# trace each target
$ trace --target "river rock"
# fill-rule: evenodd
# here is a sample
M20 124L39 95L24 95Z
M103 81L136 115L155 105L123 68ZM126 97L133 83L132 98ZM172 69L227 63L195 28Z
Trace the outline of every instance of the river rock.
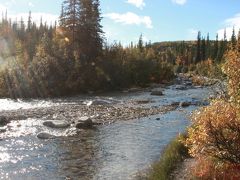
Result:
M55 136L45 132L41 132L36 136L40 139L51 139L55 137Z
M48 120L50 121L46 121L42 124L45 126L52 128L60 128L58 129L63 128L68 128L70 125L71 124L65 121L59 120Z
M2 127L0 127L0 133L4 133L8 130L6 128Z
M179 105L181 107L187 107L193 104L190 102L180 102Z
M183 84L187 86L192 86L192 82L191 81L187 81Z
M164 95L162 90L153 90L151 93L151 95L156 96L163 96Z
M112 104L112 102L105 100L94 100L90 101L87 101L82 104L84 104L88 106L95 105L108 105Z
M186 90L188 88L184 85L176 85L175 89L178 90Z
M85 117L81 117L76 124L76 128L81 129L88 129L92 128L94 124L91 118L86 116Z
M0 118L0 126L5 126L10 122L6 117L2 116Z
M141 88L139 87L133 87L129 89L128 88L128 92L136 92L141 91Z
M149 100L137 100L136 103L139 104L144 104L153 103L155 101Z
M173 102L172 101L171 106L179 106L180 102Z

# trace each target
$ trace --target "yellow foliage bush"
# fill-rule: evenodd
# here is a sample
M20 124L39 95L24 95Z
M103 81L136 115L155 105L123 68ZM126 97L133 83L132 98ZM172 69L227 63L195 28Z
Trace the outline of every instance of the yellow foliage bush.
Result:
M189 146L189 151L192 156L196 157L200 155L204 155L216 158L224 162L236 163L240 163L240 123L239 110L232 104L228 102L221 100L217 100L207 107L201 109L201 110L194 114L193 118L192 118L194 125L188 129L189 137L185 143L188 148Z
M197 178L195 179L208 180L212 179L221 180L239 180L240 178L240 166L235 164L227 163L220 163L208 157L204 157L204 156L198 158L194 167L192 167L192 175Z
M227 60L223 68L223 72L228 76L228 91L231 98L231 101L235 102L238 105L240 105L240 54L238 50L234 49L233 49L229 51L228 52L226 55L226 60Z

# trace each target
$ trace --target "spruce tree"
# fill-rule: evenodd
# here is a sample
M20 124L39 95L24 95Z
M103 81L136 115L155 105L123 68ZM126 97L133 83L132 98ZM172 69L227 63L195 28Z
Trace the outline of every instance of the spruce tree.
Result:
M235 28L233 27L231 39L231 45L233 49L236 47L237 40L235 32Z
M141 34L138 41L138 48L141 53L143 52L143 38L142 34Z
M64 31L64 34L69 41L71 46L71 49L69 49L72 53L75 49L76 51L76 45L77 43L76 38L77 28L81 27L80 26L78 19L78 12L80 11L80 7L76 0L65 0L62 5L62 11L60 17L60 24Z
M101 19L100 12L100 4L99 0L79 0L80 5L81 9L79 12L79 19L81 26L79 34L80 50L81 54L83 54L85 59L88 61L92 61L92 62L96 61L96 58L102 54L103 35L102 26L100 23L102 18Z
M202 38L201 49L201 60L204 61L206 60L206 42L205 38Z
M238 51L240 54L240 28L238 32L237 46Z
M210 41L210 37L208 32L207 36L206 45L206 59L210 58L211 46Z
M201 33L199 30L197 38L197 49L196 62L197 63L201 61Z
M219 48L218 33L216 36L216 39L214 43L214 46L212 54L212 58L213 60L217 60L217 59Z
M98 56L102 55L103 34L102 27L100 23L101 22L100 11L100 4L99 0L64 0L62 7L62 11L60 17L60 25L64 32L66 36L69 40L71 45L71 51L74 55L76 59L80 60L84 63L88 63L95 62Z
M30 32L31 30L32 24L32 20L31 11L29 11L29 13L27 25L27 31Z

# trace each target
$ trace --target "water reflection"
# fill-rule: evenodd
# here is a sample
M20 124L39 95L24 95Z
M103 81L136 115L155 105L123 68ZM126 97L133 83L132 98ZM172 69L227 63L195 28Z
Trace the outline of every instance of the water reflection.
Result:
M77 136L75 136L69 139L70 138L63 138L66 140L59 140L56 145L60 149L58 161L59 169L59 173L60 177L72 178L76 178L77 177L80 179L92 179L96 169L96 165L97 159L96 161L97 144L95 140L96 135L96 132L92 130L88 131L83 132Z

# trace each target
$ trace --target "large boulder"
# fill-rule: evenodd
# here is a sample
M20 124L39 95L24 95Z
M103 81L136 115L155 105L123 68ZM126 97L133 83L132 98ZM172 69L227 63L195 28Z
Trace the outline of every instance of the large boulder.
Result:
M92 128L94 124L91 118L86 116L85 117L81 117L77 122L76 124L76 128L81 129L91 129Z
M46 121L42 124L45 126L52 128L60 128L58 129L64 128L68 128L70 125L71 124L66 121L58 120L48 120L50 121Z
M51 139L55 137L55 136L50 134L46 132L41 132L36 136L40 139Z

